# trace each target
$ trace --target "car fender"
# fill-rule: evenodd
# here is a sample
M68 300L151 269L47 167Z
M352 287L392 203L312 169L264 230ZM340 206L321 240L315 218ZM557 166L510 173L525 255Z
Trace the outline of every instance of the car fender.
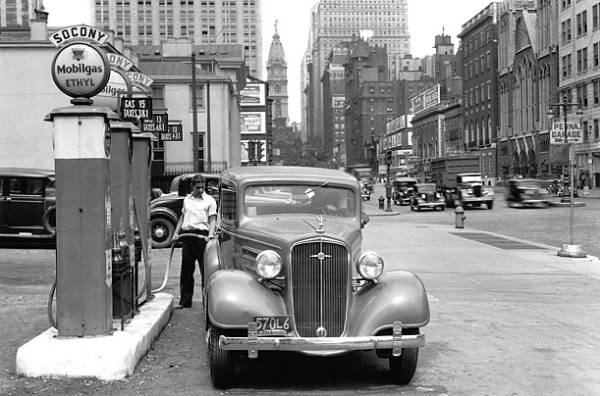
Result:
M249 322L254 321L256 316L277 316L288 315L282 296L259 283L257 278L246 272L238 270L221 270L213 273L206 287L206 309L210 323L220 328L247 328Z
M219 241L215 238L216 239L209 239L206 245L203 258L204 268L204 279L210 279L213 273L220 269L219 245Z
M404 327L418 328L424 326L429 322L430 314L427 296L422 282L419 277L412 273L404 271L392 271L384 274L376 283L372 283L362 288L355 294L350 313L347 330L348 336L373 335L384 329L392 328L394 321L401 321Z
M178 215L172 210L167 208L160 207L158 208L151 208L150 214L150 218L159 217L165 217L171 220L175 223L176 225L179 219Z

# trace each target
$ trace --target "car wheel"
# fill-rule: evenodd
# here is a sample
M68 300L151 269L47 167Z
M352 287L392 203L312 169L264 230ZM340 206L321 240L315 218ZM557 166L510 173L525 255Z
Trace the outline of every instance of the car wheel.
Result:
M487 207L489 210L493 209L493 201L488 201L487 203Z
M171 245L175 227L171 221L163 217L156 217L151 219L150 225L151 229L152 245L153 248L165 248Z
M210 326L209 330L209 343L208 347L210 375L212 384L216 388L221 389L229 387L232 379L233 369L232 359L233 360L231 351L223 350L219 347L219 336L224 333L219 329L213 326Z
M403 348L401 356L393 356L389 357L389 363L391 378L393 383L401 385L407 385L412 379L416 370L418 358L418 348Z
M445 206L440 206L440 210L443 211L445 210Z

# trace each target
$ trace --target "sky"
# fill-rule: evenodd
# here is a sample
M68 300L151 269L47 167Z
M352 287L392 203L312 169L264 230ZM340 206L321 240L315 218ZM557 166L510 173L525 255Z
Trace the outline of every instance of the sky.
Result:
M288 70L289 117L291 121L300 121L300 68L303 54L307 47L310 18L310 10L317 0L262 0L262 19L263 63L266 63L274 29L274 23L277 18L280 38L285 52ZM422 57L433 54L433 45L435 36L441 34L443 28L446 35L451 35L456 50L460 41L456 36L461 31L461 26L489 4L492 0L408 0L408 20L411 39L411 51L413 57ZM83 0L44 0L44 7L49 13L49 26L62 26L81 23L90 24L88 6L93 1ZM266 69L262 78L266 80Z

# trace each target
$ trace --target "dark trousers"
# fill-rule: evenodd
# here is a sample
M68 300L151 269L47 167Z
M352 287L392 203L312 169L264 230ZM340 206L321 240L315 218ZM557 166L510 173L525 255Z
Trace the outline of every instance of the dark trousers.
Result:
M180 277L180 304L185 307L191 307L194 290L194 281L195 263L198 262L202 279L202 288L204 285L204 279L203 272L204 266L203 259L203 255L206 244L206 240L200 238L190 237L182 238L182 263ZM201 232L202 235L208 235L208 233Z

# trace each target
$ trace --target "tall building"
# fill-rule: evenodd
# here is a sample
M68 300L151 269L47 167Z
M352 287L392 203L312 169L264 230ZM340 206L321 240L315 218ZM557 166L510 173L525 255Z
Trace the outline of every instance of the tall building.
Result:
M583 114L579 116L575 115L576 107L572 106L569 110L567 118L580 121L583 138L583 142L575 145L575 162L576 170L574 182L576 186L600 187L600 80L598 72L600 65L600 3L589 1L579 1L569 0L560 2L558 13L558 22L555 26L560 26L560 33L559 56L561 69L559 89L561 102L565 97L569 102L579 103Z
M307 133L309 140L313 137L322 139L324 134L323 101L321 82L328 56L335 46L341 42L352 40L353 36L367 38L370 45L386 46L388 55L386 68L392 76L395 72L395 61L397 54L402 57L410 52L410 37L408 27L408 0L371 0L367 1L347 0L320 0L311 11L310 39L306 54L312 58L312 63L305 62L311 69L312 76L308 80L310 84L315 84L309 89L303 88L303 92L312 94L306 99L310 105L307 110L311 113L303 118L310 120Z
M269 96L273 101L272 113L274 120L280 118L287 120L288 116L287 63L285 57L285 53L277 29L277 21L275 24L275 30L269 53L266 67L267 71L267 81L269 88Z
M491 164L491 170L482 165L482 174L492 178L494 183L497 176L497 152L496 147L498 143L498 63L497 59L498 49L498 3L493 2L462 25L460 34L458 36L461 40L463 72L463 117L464 133L460 140L447 138L455 143L462 143L464 147L458 147L454 144L448 146L448 153L464 150L478 150L478 155L486 160L482 164Z
M129 0L95 0L93 18L95 25L105 30L111 29L124 39L125 45L158 45L170 38L188 38L195 44L239 44L243 45L245 59L252 75L260 78L262 74L261 0L182 1L162 0L141 1Z
M30 20L35 17L35 9L41 7L41 0L0 0L0 28L28 28Z

